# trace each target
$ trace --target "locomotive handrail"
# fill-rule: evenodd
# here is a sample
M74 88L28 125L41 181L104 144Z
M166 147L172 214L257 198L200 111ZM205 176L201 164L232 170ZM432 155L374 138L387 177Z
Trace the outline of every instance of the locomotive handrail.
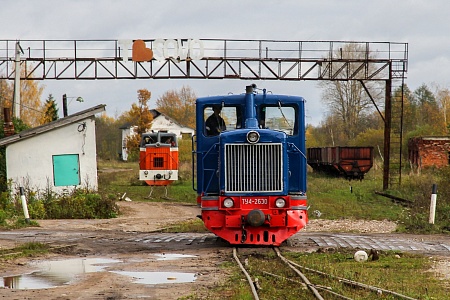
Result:
M293 147L300 152L303 157L307 160L307 158L305 154L293 143L286 143L290 146Z
M194 191L197 191L197 189L195 186L195 171L196 163L195 165L196 159L195 161L196 156L195 154L197 153L195 149L196 141L196 136L194 133L191 138L192 144L191 142L192 152L192 186Z

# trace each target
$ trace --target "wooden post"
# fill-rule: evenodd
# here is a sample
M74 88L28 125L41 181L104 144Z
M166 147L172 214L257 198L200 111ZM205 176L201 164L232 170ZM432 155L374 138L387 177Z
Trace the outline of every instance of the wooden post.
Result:
M436 201L437 199L437 184L433 184L432 187L432 191L430 207L430 211L429 222L430 224L434 224L435 222Z

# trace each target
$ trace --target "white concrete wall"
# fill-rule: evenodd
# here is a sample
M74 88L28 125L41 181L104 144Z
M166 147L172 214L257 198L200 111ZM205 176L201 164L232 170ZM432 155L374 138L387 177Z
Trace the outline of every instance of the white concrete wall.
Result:
M10 144L6 147L7 178L13 180L13 187L21 186L38 190L44 190L49 186L54 192L59 193L65 190L72 190L74 186L61 186L55 187L53 177L53 165L52 156L64 154L79 154L80 174L80 179L81 183L78 187L88 187L93 190L98 190L96 151L95 128L95 119L93 117L51 131ZM86 128L82 130L82 123L86 122Z
M122 139L121 144L122 142L122 153L121 151L122 159L123 161L127 161L128 155L128 151L126 145L127 139L129 135L130 137L133 128L125 128L127 129L122 129Z
M155 132L161 131L165 131L176 134L178 138L181 138L181 133L189 133L194 134L194 130L186 127L183 127L173 122L169 119L165 117L162 115L160 115L152 121L152 123L151 130Z

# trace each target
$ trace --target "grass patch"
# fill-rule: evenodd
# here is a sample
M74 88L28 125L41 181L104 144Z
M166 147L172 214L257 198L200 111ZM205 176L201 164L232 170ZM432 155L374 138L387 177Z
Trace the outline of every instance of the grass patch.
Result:
M49 246L45 244L37 242L28 242L26 243L11 249L0 249L0 257L10 259L10 258L27 257L32 257L48 253L49 251Z
M304 253L287 253L285 256L301 265L330 274L337 277L341 277L396 292L411 297L419 299L444 299L448 291L444 289L442 282L437 279L431 272L428 272L432 265L432 261L427 257L409 253L401 253L392 251L386 252L382 252L378 261L369 261L362 263L354 261L353 256L355 250L349 250L341 249L337 252L332 254L326 253L316 253L312 254ZM380 296L371 291L359 289L355 289L330 278L325 278L319 275L305 271L305 273L312 282L322 282L323 285L332 287L333 291L337 291L353 299L397 299L387 294Z
M382 252L378 261L357 262L353 260L353 250L348 252L344 249L334 253L305 253L289 252L282 255L300 265L336 276L385 289L418 299L446 299L449 289L429 271L433 263L428 257L398 252ZM262 250L258 249L245 254L239 254L241 261L248 260L248 270L252 279L257 280L261 288L259 292L261 299L316 299L312 293L302 284L300 279L295 272L285 266L270 249ZM229 278L221 285L209 291L205 291L208 299L252 299L250 289L244 275L235 264L226 263L224 265L230 274ZM395 296L385 293L379 295L375 292L359 288L355 288L344 284L335 279L328 278L308 271L302 271L313 284L319 284L330 288L334 291L356 300L379 299L399 299ZM325 292L321 292L325 299L334 299L331 295ZM188 299L204 299L200 297L194 296ZM396 258L397 254L401 258Z
M154 186L151 199L147 198L151 192L152 188L143 181L139 180L139 167L138 162L119 162L112 169L109 161L103 162L99 160L99 193L113 195L117 198L126 193L127 197L135 201L166 202L191 203L196 203L196 193L192 187L192 178L185 176L177 181L174 181L171 185L167 186L167 195L170 200L164 198L166 192L163 186ZM180 166L180 169L185 167Z
M331 177L318 173L308 173L308 200L310 207L310 212L317 210L321 212L321 218L328 219L335 219L350 218L374 220L398 220L404 211L403 207L393 203L390 199L375 194L374 192L381 190L382 180L378 173L374 172L366 175L365 179L361 181L357 180L350 181L342 178ZM310 214L310 218L315 218L315 214Z

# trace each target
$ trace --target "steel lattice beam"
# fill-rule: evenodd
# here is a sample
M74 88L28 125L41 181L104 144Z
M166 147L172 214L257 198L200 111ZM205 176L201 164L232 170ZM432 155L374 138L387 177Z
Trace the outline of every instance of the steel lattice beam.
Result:
M88 80L99 79L228 79L275 80L301 81L306 80L375 80L382 81L403 76L407 70L407 44L401 43L337 42L318 41L314 42L295 41L235 40L201 40L204 45L204 56L196 60L188 58L183 60L173 57L168 57L163 61L154 59L147 62L133 62L130 57L121 56L125 51L118 40L106 40L98 41L90 40L78 41L56 40L47 41L39 40L23 40L19 42L23 49L27 49L21 57L22 67L25 71L22 79L42 80L47 79L59 80L66 79ZM14 79L14 40L0 40L0 78ZM348 58L342 58L342 48L348 45L356 45L358 52L345 54ZM401 66L389 73L389 65ZM146 40L150 48L156 40ZM361 48L368 52L361 53Z

